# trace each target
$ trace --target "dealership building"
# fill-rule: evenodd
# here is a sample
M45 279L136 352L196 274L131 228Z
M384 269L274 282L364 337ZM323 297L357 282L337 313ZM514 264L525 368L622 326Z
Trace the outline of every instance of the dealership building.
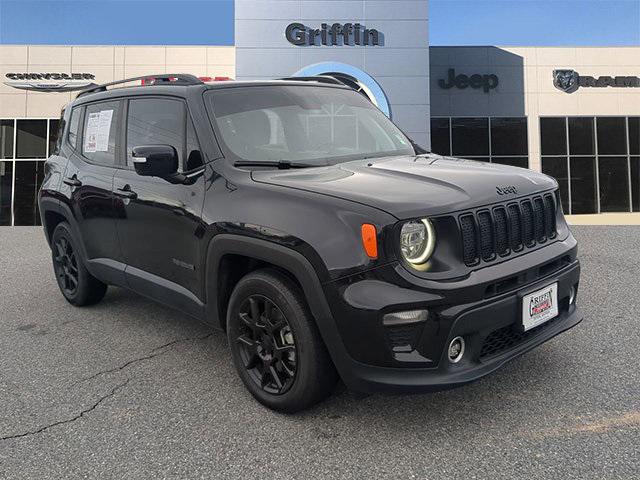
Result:
M640 47L428 47L428 2L424 0L366 0L345 2L298 0L236 0L234 7L234 44L122 45L110 40L94 46L89 39L81 44L10 43L2 39L0 55L0 225L39 225L36 197L43 173L43 163L55 144L60 110L86 85L161 73L190 73L211 81L227 78L245 80L331 74L369 98L416 142L436 153L517 166L545 172L559 180L564 213L640 212ZM327 112L327 117L340 116L338 112Z

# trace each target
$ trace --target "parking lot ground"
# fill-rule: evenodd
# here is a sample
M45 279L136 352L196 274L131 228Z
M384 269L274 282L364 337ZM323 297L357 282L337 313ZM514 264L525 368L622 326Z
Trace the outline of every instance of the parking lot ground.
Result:
M583 271L578 300L586 319L580 325L513 362L491 376L463 388L429 395L355 397L341 388L328 401L302 414L287 416L270 412L251 399L233 370L225 337L175 312L126 291L112 287L101 304L80 310L66 303L54 283L48 248L40 228L0 228L0 478L184 478L300 479L333 478L460 478L537 478L623 479L640 478L640 227L572 227L579 242Z

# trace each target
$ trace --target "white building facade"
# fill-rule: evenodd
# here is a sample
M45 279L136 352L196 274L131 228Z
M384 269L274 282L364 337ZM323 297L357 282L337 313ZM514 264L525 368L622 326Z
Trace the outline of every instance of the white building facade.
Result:
M559 180L565 213L587 213L640 211L640 47L619 48L483 47L430 47L428 43L428 1L419 0L314 1L310 0L235 0L235 46L195 45L191 46L37 45L0 45L0 225L39 225L36 197L43 173L43 163L55 142L60 109L77 95L63 88L160 73L188 73L207 78L259 79L331 74L367 96L415 142L438 153L524 167L548 173Z

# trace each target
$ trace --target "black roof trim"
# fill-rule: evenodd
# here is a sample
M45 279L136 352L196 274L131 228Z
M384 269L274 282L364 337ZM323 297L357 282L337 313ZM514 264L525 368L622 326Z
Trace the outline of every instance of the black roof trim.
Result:
M173 86L184 85L200 85L205 83L193 75L189 74L151 74L143 76L129 78L98 85L95 85L81 91L76 97L77 98L88 94L107 91L107 88L115 85L127 83L138 80L153 80L155 85L169 85Z
M332 84L344 86L346 85L343 82L336 78L332 76L326 75L318 75L316 76L311 76L289 77L282 78L279 80L294 81L314 82Z

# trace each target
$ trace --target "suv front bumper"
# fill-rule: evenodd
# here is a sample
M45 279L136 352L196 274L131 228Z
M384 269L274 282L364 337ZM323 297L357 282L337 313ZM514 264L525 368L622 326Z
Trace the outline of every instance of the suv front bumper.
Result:
M483 283L478 290L484 292L482 298L471 300L453 290L444 291L407 289L378 279L365 279L337 289L341 315L334 314L347 354L339 359L336 365L348 387L358 392L416 392L433 391L457 387L478 379L494 371L510 360L519 356L578 324L582 319L579 309L570 300L572 288L574 300L578 288L580 269L574 244L562 257L564 263L559 269L501 294L492 293L487 299L488 287ZM553 319L527 332L521 332L522 296L554 283L558 284L559 314ZM388 312L428 308L429 316L426 322L408 325L406 331L394 335L382 324L382 317ZM465 352L460 362L452 363L448 357L448 344L459 335L465 340Z

